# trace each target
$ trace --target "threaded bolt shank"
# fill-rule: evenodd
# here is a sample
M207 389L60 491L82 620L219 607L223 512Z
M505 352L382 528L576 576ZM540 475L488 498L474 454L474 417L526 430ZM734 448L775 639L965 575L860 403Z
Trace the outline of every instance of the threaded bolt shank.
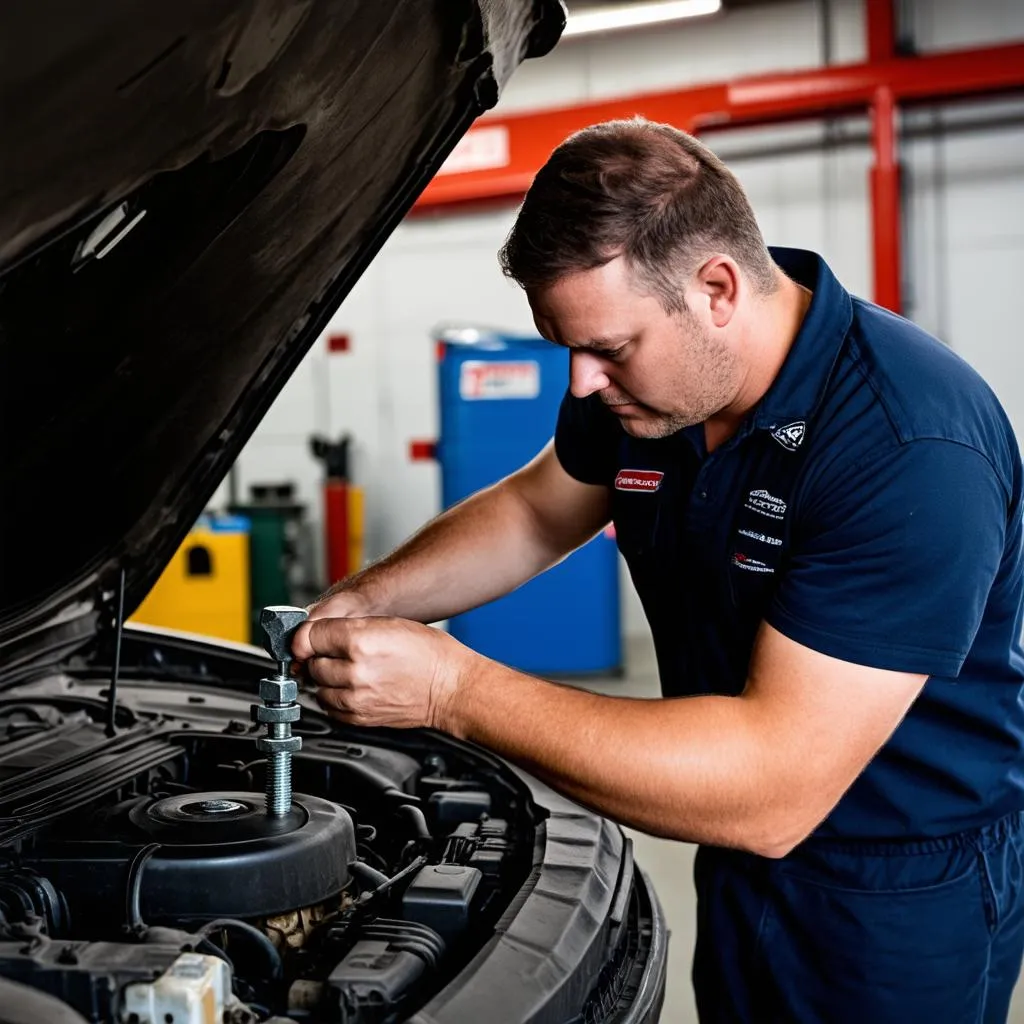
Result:
M287 752L275 752L269 754L267 758L266 787L266 804L268 817L283 817L290 812L292 800L292 775L291 754Z

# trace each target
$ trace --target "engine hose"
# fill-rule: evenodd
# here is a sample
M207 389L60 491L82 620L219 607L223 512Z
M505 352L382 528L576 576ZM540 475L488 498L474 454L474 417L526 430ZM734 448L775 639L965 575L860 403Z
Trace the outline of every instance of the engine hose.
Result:
M429 840L433 839L423 811L420 807L407 803L402 803L396 810L396 814L410 823L413 829L416 839Z
M427 864L427 856L419 856L408 865L390 878L385 877L384 881L378 885L373 890L362 893L357 901L357 905L364 905L373 899L382 895L390 890L397 884L413 874ZM354 873L358 873L355 869L353 864Z
M359 881L373 888L378 888L390 881L387 875L373 867L361 861L355 861L350 864L349 868Z
M134 933L138 933L144 931L146 927L141 915L141 882L144 867L149 860L162 846L158 843L152 843L140 849L133 858L129 868L126 892L126 922L128 930Z
M211 933L218 930L233 931L250 939L259 947L270 969L272 980L279 980L283 975L283 963L279 952L272 942L263 932L246 922L236 919L215 919L207 923L196 933L206 939Z
M371 889L377 889L391 881L382 870L378 872L377 868L360 860L354 860L348 865L349 869L360 882Z

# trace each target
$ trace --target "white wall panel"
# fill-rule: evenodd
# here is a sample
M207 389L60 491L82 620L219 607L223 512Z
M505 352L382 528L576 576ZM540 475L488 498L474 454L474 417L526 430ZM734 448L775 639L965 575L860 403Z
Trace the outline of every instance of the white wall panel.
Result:
M323 372L323 347L319 344L300 365L289 379L253 435L254 440L287 437L304 436L327 428L327 393L320 383Z
M497 109L498 114L625 96L774 71L814 67L822 62L822 5L813 0L794 0L720 13L714 17L648 28L623 34L566 39L549 58L527 62L515 73ZM830 43L833 63L862 60L865 53L862 0L832 0Z
M976 46L996 45L1024 37L1024 4L1019 0L983 0L968 4L960 0L909 0L901 9L902 33L909 36L919 52Z
M815 124L709 132L704 138L738 175L751 201L768 244L812 249L822 254L845 286L855 294L871 297L870 231L868 207L868 169L872 158L866 145L841 140L862 138L867 127L861 119L846 119L836 130L836 144L828 145L826 127Z
M590 78L591 52L587 43L583 40L574 43L570 40L558 45L553 53L540 59L526 61L515 71L494 111L494 115L506 115L519 112L571 105L587 101L590 97ZM635 91L624 85L623 95Z
M864 3L860 0L839 0L830 4L831 29L830 33L831 63L854 63L864 61L867 53L866 40ZM818 4L819 16L821 8Z

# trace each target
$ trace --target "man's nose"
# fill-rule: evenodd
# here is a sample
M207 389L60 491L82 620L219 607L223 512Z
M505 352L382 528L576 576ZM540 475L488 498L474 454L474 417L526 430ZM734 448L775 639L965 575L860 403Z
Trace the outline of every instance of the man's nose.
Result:
M601 364L601 360L589 353L575 351L570 354L570 390L574 397L582 398L605 389L610 384L609 379Z

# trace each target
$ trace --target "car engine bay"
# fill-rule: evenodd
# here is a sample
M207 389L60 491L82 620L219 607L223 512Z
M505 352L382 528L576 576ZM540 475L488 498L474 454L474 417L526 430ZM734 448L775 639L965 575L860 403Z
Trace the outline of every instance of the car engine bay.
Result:
M350 741L310 702L291 725L302 748L291 757L295 791L286 807L271 813L273 753L253 742L263 728L257 704L245 722L250 696L134 678L120 683L115 730L105 724L109 692L102 679L68 673L33 683L47 697L0 697L0 1004L19 991L35 1008L36 1019L57 1020L56 1007L78 1013L61 1019L145 1024L242 1023L268 1019L358 1022L399 1021L443 986L480 950L532 868L534 825L529 801L473 752L409 737L389 745Z

